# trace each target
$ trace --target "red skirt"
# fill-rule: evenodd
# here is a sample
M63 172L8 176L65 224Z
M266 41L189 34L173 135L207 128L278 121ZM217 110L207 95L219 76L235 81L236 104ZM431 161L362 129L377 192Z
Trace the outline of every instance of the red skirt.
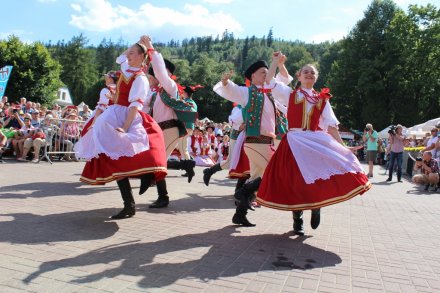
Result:
M361 173L347 173L339 175L334 175L325 180L320 179L311 184L306 184L302 176L296 161L292 153L288 142L286 136L282 140L277 150L268 165L264 173L257 195L257 202L264 206L271 208L290 211L314 209L334 204L348 200L357 195L362 194L371 188L371 184L365 174Z
M228 178L232 179L236 179L249 178L250 176L250 165L249 160L244 150L244 144L242 144L240 152L240 156L239 161L235 169L230 169Z
M148 115L142 112L138 112L142 117L144 127L148 135L150 149L146 151L139 153L132 157L123 156L116 160L110 159L106 154L99 154L99 158L94 158L87 162L81 176L80 181L93 185L104 185L105 183L124 178L136 178L143 174L154 173L155 177L155 181L159 181L165 178L167 174L167 161L163 133L158 124Z

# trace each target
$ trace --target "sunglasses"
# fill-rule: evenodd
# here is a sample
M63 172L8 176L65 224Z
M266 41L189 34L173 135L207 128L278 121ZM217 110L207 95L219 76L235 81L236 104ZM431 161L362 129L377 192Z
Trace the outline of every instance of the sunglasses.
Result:
M28 118L24 118L24 121L28 121L26 120L30 121L30 119Z

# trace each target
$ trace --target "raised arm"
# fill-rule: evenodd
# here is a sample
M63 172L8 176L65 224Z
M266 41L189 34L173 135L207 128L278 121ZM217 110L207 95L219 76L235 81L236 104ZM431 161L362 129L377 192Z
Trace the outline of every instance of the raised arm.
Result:
M248 88L244 86L239 86L230 80L234 72L230 71L223 74L221 81L216 84L213 89L217 94L226 99L230 101L235 102L240 105L244 107L247 105L249 97Z

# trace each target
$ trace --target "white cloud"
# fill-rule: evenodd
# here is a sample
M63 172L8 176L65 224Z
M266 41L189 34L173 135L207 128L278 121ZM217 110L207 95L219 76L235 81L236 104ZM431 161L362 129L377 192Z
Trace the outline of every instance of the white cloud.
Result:
M193 36L202 35L213 35L220 34L226 29L232 32L239 32L243 30L241 24L230 15L221 11L215 12L211 12L206 8L200 5L185 4L183 10L179 11L171 8L153 6L152 4L146 3L135 9L120 5L113 6L111 3L105 0L78 0L71 6L74 12L71 16L70 24L80 29L97 32L105 32L119 30L126 35L136 35L149 34L153 36L158 36L164 39L180 39Z
M228 4L234 1L232 0L201 0L205 3L216 4Z

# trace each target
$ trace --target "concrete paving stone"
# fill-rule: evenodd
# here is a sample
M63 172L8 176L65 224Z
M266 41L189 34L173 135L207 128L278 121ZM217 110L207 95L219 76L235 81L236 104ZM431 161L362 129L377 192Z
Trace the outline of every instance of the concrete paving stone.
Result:
M12 172L6 183L0 176L0 200L7 213L0 216L0 292L13 290L11 284L21 291L40 292L42 287L57 291L63 284L66 292L200 292L225 292L238 291L260 292L264 290L288 292L345 292L387 291L385 284L392 290L403 292L439 292L440 266L440 238L436 232L440 223L440 197L411 193L420 191L407 181L402 184L384 184L383 170L375 166L372 190L363 196L323 209L321 226L316 231L309 228L310 212L305 213L307 236L299 237L293 236L291 214L263 208L249 214L249 218L258 225L254 228L235 227L231 223L234 208L232 196L233 181L224 179L226 172L217 173L208 189L202 183L202 168L197 168L193 184L188 184L178 171L171 170L168 186L172 201L168 209L150 210L146 206L157 197L154 187L143 197L136 195L140 180L132 180L138 212L135 217L122 221L108 221L108 217L123 206L115 182L102 186L87 186L77 181L84 163L41 165L24 167L9 161L7 166ZM30 280L26 287L22 280Z
M266 284L261 292L266 293L270 293L281 292L283 288L283 286L281 285L270 284Z

